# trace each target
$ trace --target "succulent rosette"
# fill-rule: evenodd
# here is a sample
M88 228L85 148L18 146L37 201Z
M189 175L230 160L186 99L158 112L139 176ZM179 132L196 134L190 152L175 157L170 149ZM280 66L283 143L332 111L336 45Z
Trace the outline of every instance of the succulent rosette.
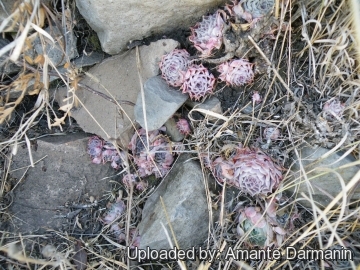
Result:
M345 105L337 98L332 98L334 99L329 100L324 104L323 109L323 114L325 118L329 120L333 120L336 118L341 118L345 109Z
M194 45L195 48L201 52L202 56L210 56L212 51L214 48L219 49L221 48L223 37L223 33L225 25L224 19L223 19L226 15L223 11L219 10L216 13L208 16L204 16L202 21L197 23L194 27L190 28L192 33L189 39Z
M235 17L237 19L243 19L250 23L253 23L260 19L273 10L275 4L275 0L242 0L240 1L234 0L232 5L226 5L226 9L229 11L230 15ZM252 24L253 28L254 24Z
M254 74L253 69L254 64L253 64L249 62L245 59L239 59L235 60L231 60L222 64L217 67L218 71L220 72L219 79L223 81L228 85L237 86L239 86L250 83L252 82L254 78Z
M256 104L258 104L262 102L262 98L259 93L258 91L254 91L252 98L253 102Z
M168 140L161 132L163 130L157 130L148 132L148 139L149 145L147 142L147 138L145 129L139 129L133 136L129 145L129 149L131 149L133 154L134 161L138 168L137 172L140 177L148 176L154 174L158 178L162 177L169 171L174 160L173 152L172 147Z
M121 216L125 209L125 204L121 199L117 199L117 201L109 205L106 215L104 216L102 220L105 224L109 224L113 222L117 218Z
M125 174L122 179L123 184L128 188L132 187L131 186L140 191L144 191L147 188L148 184L146 181L142 180L137 180L137 176L134 174Z
M255 206L248 206L244 207L242 206L237 210L239 214L237 218L238 225L237 226L237 231L239 236L243 237L244 243L250 246L266 247L272 245L281 246L287 231L277 220L279 216L277 214L277 203L273 200L267 200L266 203L266 208L264 211L262 208Z
M180 133L184 135L188 135L192 132L191 131L188 121L185 119L181 119L183 118L179 119L177 123L176 122L176 126Z
M272 159L259 149L251 149L247 147L237 146L232 149L236 152L226 159L220 156L216 157L209 165L210 168L218 182L222 183L225 182L238 188L245 193L254 196L265 196L273 192L278 186L282 178L281 167L275 164Z
M163 56L161 61L159 64L160 69L162 73L162 78L171 86L176 87L180 87L183 83L185 74L189 65L189 59L190 55L186 50L182 49L176 49Z
M273 0L245 0L247 1L242 1L245 12L247 12L251 14L253 20L254 19L261 18L273 10L275 3L275 1Z
M235 156L234 157L235 163L234 178L233 180L235 185L239 187L244 192L252 196L259 195L266 195L273 192L278 186L282 178L281 168L273 162L271 158L264 153L259 149L255 149L245 148L239 147Z
M133 186L136 182L136 176L133 174L125 174L122 179L123 184L127 187Z
M183 84L181 88L183 93L188 93L191 99L199 100L201 98L209 94L213 93L214 83L215 85L215 77L201 64L199 65L192 65L187 71L185 75L185 79Z
M265 139L270 140L277 140L281 134L280 130L278 128L274 127L266 127L263 132L263 135Z
M99 164L102 162L102 157L103 143L104 141L100 138L97 136L91 136L93 137L89 138L88 145L88 151L87 151L90 156L91 160L92 158L92 163Z
M118 220L121 216L122 215L124 214L126 207L125 203L119 198L113 203L108 203L108 209L105 214L101 220L105 225L109 225L110 227L109 231L116 235L119 242L122 242L126 240L126 236L124 233L124 228L122 228ZM141 238L136 229L130 229L129 234L129 236L130 248L140 247L139 246ZM131 174L130 177L132 177Z
M264 247L269 245L274 237L274 233L271 226L268 223L265 218L259 207L247 207L241 210L239 215L238 222L237 231L240 236L245 236L245 243L251 246L255 246Z
M124 152L120 152L120 156L115 146L111 143L104 140L97 136L94 136L89 139L88 144L88 151L87 151L90 156L91 160L92 158L92 163L99 164L103 163L110 162L112 167L115 169L119 169L122 165L125 157L125 153Z

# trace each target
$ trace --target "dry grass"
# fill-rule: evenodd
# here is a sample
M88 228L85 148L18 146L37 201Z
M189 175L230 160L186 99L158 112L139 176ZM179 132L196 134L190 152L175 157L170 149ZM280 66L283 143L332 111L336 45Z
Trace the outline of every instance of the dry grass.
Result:
M277 1L280 23L288 22L285 30L276 36L271 57L266 56L252 39L253 45L270 65L269 73L257 77L255 84L246 88L239 96L235 104L223 116L208 112L208 116L200 120L194 116L197 109L189 113L194 132L188 143L191 152L197 154L221 152L225 145L241 142L245 145L261 147L285 168L290 168L295 160L299 158L299 150L306 145L319 145L329 149L329 153L341 150L351 152L358 161L346 166L360 166L360 81L359 74L360 52L360 13L355 12L358 1L352 0L350 9L348 1L303 1ZM14 33L14 41L0 51L0 56L9 52L7 59L23 67L18 75L10 79L11 83L2 83L0 90L0 123L7 123L26 95L37 95L37 100L33 109L22 118L19 126L8 139L0 143L0 150L5 161L0 171L2 176L0 188L1 221L13 218L6 210L12 202L9 198L12 190L8 173L12 155L21 143L30 144L26 135L29 129L35 127L40 115L46 114L49 129L62 126L72 107L77 105L78 70L72 68L67 60L67 73L60 73L45 53L33 60L25 53L35 36L40 36L44 44L55 41L43 29L46 21L56 17L61 18L61 29L65 32L72 29L63 13L56 14L38 0L18 2L9 18L0 25L0 32ZM360 202L350 202L349 198L360 181L360 172L346 185L339 175L343 188L325 209L319 209L309 197L312 208L301 207L301 201L289 200L286 210L291 214L298 210L300 218L279 248L283 250L285 246L308 247L315 249L344 246L354 249L356 258L355 262L293 261L225 261L221 259L213 263L196 261L192 262L154 263L141 265L142 269L322 269L329 268L335 269L355 269L360 260ZM17 235L4 231L0 231L0 263L14 269L82 269L80 265L75 266L74 259L80 258L81 249L88 255L85 261L89 269L130 269L136 266L125 257L125 245L117 243L107 226L92 235L78 238L76 227L81 226L75 220L66 233L49 231L47 235ZM237 237L233 209L245 196L237 196L225 204L226 184L216 196L210 192L206 179L209 172L204 168L204 180L210 213L217 207L220 211L220 219L209 225L209 236L204 245L207 249L225 250L228 246L242 248L244 238ZM127 212L116 221L122 224L127 236L125 244L129 244L129 230L136 227L141 217L141 206L154 189L138 194L126 189ZM49 99L49 73L58 75L68 89L68 104L60 108L64 113L61 117L57 116ZM323 103L334 97L341 98L346 107L343 117L337 121L328 121L321 114ZM119 184L114 182L114 189L100 203L103 207L93 212L90 208L85 212L92 224L96 224L105 211L105 202L115 200L118 196ZM263 130L267 125L282 129L282 139L270 145L262 139ZM264 101L261 106L252 106L251 91L261 89ZM277 195L296 182L288 169L284 186L277 191ZM248 203L260 203L251 198L245 198ZM63 7L69 8L61 1Z

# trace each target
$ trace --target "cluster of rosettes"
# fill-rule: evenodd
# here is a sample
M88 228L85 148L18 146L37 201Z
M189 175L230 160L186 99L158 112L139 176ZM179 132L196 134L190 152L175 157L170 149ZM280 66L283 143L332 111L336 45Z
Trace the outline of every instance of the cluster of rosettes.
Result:
M190 28L192 33L189 39L194 45L195 48L201 52L202 56L210 56L213 48L220 49L222 44L224 28L225 28L225 23L223 17L226 19L226 15L223 11L219 10L216 13L208 16L204 16L202 21L197 23L193 28Z
M125 154L122 152L119 153L122 155L121 158L117 150L112 143L105 141L97 136L94 136L89 139L88 144L88 151L87 151L91 158L92 159L92 163L99 164L109 162L111 162L111 166L115 169L119 169L122 164L125 157Z
M162 60L159 64L160 69L162 73L162 78L171 86L176 87L180 87L184 81L184 77L189 65L189 59L190 55L186 50L182 49L176 49L167 54L162 56Z
M245 59L239 59L235 60L231 60L220 65L217 68L220 73L219 79L223 81L228 85L236 86L240 86L252 82L254 78L254 74L253 69L254 64L253 64L249 62Z
M253 196L265 196L273 192L278 186L282 178L281 167L275 164L272 159L259 149L251 149L247 147L238 146L234 146L232 153L234 153L228 158L218 157L213 161L208 161L208 167L210 168L218 182L223 183L225 182L238 188L243 192Z
M243 19L248 22L253 24L251 24L252 28L256 22L256 21L260 19L273 10L275 2L274 0L243 0L237 1L239 0L234 0L232 5L226 5L227 10L231 16L235 17L236 21Z
M342 116L345 109L345 105L337 98L333 98L325 103L323 107L323 116L328 120L334 120L335 118L340 119L341 119Z
M244 208L239 209L239 213L237 231L240 236L244 237L244 241L246 245L252 247L256 246L261 248L269 246L273 244L280 246L286 232L278 223L276 220L276 209L272 209L268 208L267 211L261 211L260 207L253 206L249 206Z
M160 132L164 130L158 130L147 132L146 136L146 130L141 128L134 134L129 144L129 148L132 152L134 161L138 168L137 172L140 177L148 176L154 174L158 178L162 177L169 171L174 160L173 152L172 146L168 139Z
M176 87L181 86L183 93L188 93L191 99L198 100L208 94L212 93L215 83L215 79L213 75L202 65L193 65L189 66L189 53L185 50L181 50L175 49L168 54L163 56L161 61L159 65L162 73L162 76L169 85Z

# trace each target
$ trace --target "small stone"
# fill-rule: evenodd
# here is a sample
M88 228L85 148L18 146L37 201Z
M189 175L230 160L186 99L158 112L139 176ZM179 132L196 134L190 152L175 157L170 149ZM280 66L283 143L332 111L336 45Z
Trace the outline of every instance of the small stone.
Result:
M197 102L196 102L189 100L185 104L192 108L207 110L221 115L223 114L223 112L220 101L217 97L213 96L204 101L203 103ZM215 121L219 119L215 117L208 115L210 121ZM205 114L200 112L202 114L205 116Z
M171 141L175 142L179 142L183 140L184 139L184 135L181 133L180 132L178 128L177 129L177 124L174 118L170 118L165 124L166 130L166 134L170 137Z
M142 98L140 92L134 109L136 121L145 129L151 131L159 128L164 125L167 120L179 109L188 98L188 95L183 94L178 89L171 87L159 76L155 76L147 80L144 85L145 106L147 126L145 123L143 109L143 103Z
M76 68L80 68L94 65L99 63L105 58L105 54L103 53L95 52L91 52L86 55L82 55L82 56L77 58L72 61L71 60L71 64L75 66Z
M160 223L163 223L169 234L173 244L175 242L171 235L171 231L160 199L160 195L166 208L167 215L169 219L180 248L185 249L202 244L207 239L208 233L209 213L203 179L202 171L198 162L191 160L191 155L181 155L168 175L164 178L162 182L155 192L149 197L144 206L142 220L139 225L139 233L141 237L140 250L148 246L152 249L169 249L170 247L165 233Z
M338 177L335 173L327 172L320 170L320 168L326 168L334 171L340 174L344 181L345 186L359 170L360 166L353 166L341 169L338 168L352 162L357 160L350 154L341 160L336 162L345 152L337 152L332 154L328 157L316 163L314 162L330 150L325 148L319 147L315 149L310 147L304 147L299 153L304 170L308 172L315 169L313 172L307 173L307 177L310 183L307 183L304 177L299 178L300 172L300 164L298 160L291 169L294 173L294 177L290 179L292 186L287 189L286 192L291 196L296 190L297 197L300 198L303 191L309 198L309 189L312 190L312 197L317 206L323 209L327 207L327 206L332 200L328 195L335 198L342 189L342 187ZM360 187L357 187L350 201L355 201L360 199ZM299 201L299 203L307 207L311 208L311 204L308 200L304 199ZM290 183L284 183L284 188L285 186Z

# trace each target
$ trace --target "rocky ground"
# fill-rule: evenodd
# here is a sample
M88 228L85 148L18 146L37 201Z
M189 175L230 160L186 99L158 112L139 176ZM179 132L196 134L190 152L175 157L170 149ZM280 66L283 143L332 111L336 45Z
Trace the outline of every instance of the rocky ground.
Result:
M358 65L350 8L345 1L323 3L320 7L316 1L247 1L245 5L223 1L182 1L163 5L162 1L140 2L127 1L106 3L99 1L90 5L88 1L45 1L40 7L35 0L30 2L31 10L23 2L17 10L11 1L3 1L1 17L5 22L13 11L13 17L6 26L1 25L2 77L0 121L1 159L0 266L5 269L65 268L150 269L338 269L354 269L360 263L359 203L360 199L359 168L360 143ZM212 93L196 100L165 80L166 76L159 69L159 63L175 49L187 49L192 64L203 64L216 80ZM223 251L229 248L247 249L268 247L281 250L290 245L297 248L328 249L348 248L354 253L354 261L312 260L226 260ZM135 248L167 249L176 245L183 250L202 247L207 250L219 250L217 261L207 262L200 259L179 261L154 260L149 262L130 260ZM226 20L217 36L221 46L212 48L210 53L202 51L191 40L197 22L208 20L208 14L217 14L217 21ZM255 77L237 86L222 79L219 65L233 59L246 58ZM263 175L263 169L270 184L260 189L240 185L233 175ZM23 32L28 38L14 64L14 50L5 51ZM39 25L27 34L19 25L25 26L33 11ZM182 120L190 126L187 132L178 128ZM253 9L261 4L264 13L260 17ZM67 29L65 36L59 29Z

